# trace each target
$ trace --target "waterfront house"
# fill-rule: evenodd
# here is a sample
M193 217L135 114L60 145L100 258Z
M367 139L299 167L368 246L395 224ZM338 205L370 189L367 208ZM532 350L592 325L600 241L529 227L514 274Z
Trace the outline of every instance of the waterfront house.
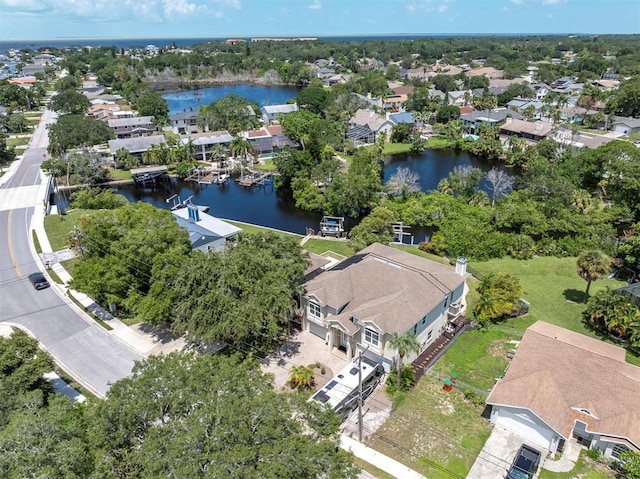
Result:
M478 127L482 124L494 125L498 125L506 121L509 116L516 119L524 119L522 115L517 112L503 108L498 108L496 109L474 110L470 113L466 114L461 114L460 118L462 125L466 130L475 132Z
M527 140L529 144L534 144L541 140L546 138L550 135L554 125L551 123L538 121L534 122L516 119L508 117L505 122L505 123L500 126L500 133L501 137L511 137L513 136Z
M156 132L156 127L153 116L144 116L140 117L113 119L108 119L107 124L113 131L116 139L122 139L143 136L148 136Z
M416 336L420 345L419 352L407 355L405 360L408 364L423 351L447 328L449 321L456 319L462 313L465 287L464 268L458 271L452 268L388 246L376 243L329 269L314 272L307 276L301 301L303 315L302 324L304 329L326 341L327 354L343 354L347 360L364 350L367 357L382 364L388 372L398 353L388 343L393 333L401 335L410 332Z
M365 109L359 109L349 121L349 128L347 134L347 138L352 139L349 135L351 131L352 136L357 129L362 130L363 135L367 131L367 140L369 143L362 141L357 142L356 146L359 146L363 144L375 143L377 136L384 131L389 139L394 124L388 119L371 110Z
M195 205L188 204L184 207L172 210L174 216L180 226L186 229L189 234L189 238L193 249L204 252L215 251L221 251L229 240L233 240L242 230L235 226L212 216L202 211Z
M108 141L109 150L112 155L116 155L117 151L123 148L130 152L130 153L141 158L143 153L150 149L154 145L162 145L167 144L164 135L151 135L153 136L148 136L120 139L113 139Z
M263 106L260 110L262 119L266 125L272 125L278 122L280 116L285 116L293 112L299 111L297 104L293 103L294 104L271 105L267 105Z
M190 142L195 146L195 157L200 160L205 161L212 161L208 156L208 154L215 145L221 145L227 149L228 149L233 138L233 137L227 130L223 130L219 131L212 131L190 134L182 139L183 143Z
M199 133L201 130L197 123L198 111L190 110L177 113L169 116L169 121L171 126L175 133L182 135L187 134Z
M539 320L527 329L504 376L498 379L487 399L487 404L491 406L491 423L513 431L529 443L539 446L553 453L562 451L566 442L573 441L598 450L607 458L617 458L626 450L640 451L640 404L637 400L640 395L640 368L626 362L624 349Z

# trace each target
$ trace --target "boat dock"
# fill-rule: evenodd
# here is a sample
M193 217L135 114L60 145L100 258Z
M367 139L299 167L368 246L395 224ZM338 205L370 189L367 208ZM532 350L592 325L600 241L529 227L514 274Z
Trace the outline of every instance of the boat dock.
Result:
M252 186L256 185L263 186L270 180L273 175L271 172L263 173L255 172L248 175L241 177L236 180L240 186Z

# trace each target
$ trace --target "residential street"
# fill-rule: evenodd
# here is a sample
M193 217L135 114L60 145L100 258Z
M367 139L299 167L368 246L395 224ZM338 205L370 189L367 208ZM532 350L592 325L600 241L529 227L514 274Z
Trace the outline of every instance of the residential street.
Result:
M55 121L55 113L46 110L26 152L18 165L13 165L12 171L0 179L0 321L19 326L33 334L52 355L60 366L85 387L100 397L104 397L111 383L129 375L136 360L141 360L142 356L114 338L104 329L96 323L82 315L77 308L67 297L62 288L56 285L37 292L28 281L26 276L43 268L42 264L34 259L35 252L30 244L33 225L42 221L45 190L39 170L39 165L45 157L48 142L46 124Z

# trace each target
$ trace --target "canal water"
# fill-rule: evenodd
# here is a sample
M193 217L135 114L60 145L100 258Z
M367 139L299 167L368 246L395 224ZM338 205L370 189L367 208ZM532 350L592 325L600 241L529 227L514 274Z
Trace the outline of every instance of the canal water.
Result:
M264 186L242 187L231 181L223 185L202 185L173 178L155 185L140 186L136 185L123 185L113 188L131 201L144 201L161 208L171 208L166 200L173 195L178 195L182 201L190 197L194 204L209 206L212 216L246 222L304 235L309 227L317 231L322 214L297 209L289 192L276 190L271 182ZM469 165L488 172L493 165L465 153L451 150L428 150L418 155L407 154L391 155L384 161L383 184L401 167L407 167L418 173L421 191L433 191L441 179L446 177L455 167ZM284 103L297 94L296 88L238 85L231 85L163 94L173 112L208 104L231 93L237 94L263 105ZM423 241L428 234L424 229L413 228L414 242ZM347 222L348 227L355 222ZM481 188L487 189L484 183Z

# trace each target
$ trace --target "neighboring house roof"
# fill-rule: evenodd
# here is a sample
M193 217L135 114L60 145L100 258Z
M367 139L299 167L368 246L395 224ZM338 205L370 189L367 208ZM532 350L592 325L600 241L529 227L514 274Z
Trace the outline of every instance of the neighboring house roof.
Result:
M173 122L184 121L193 119L197 119L198 115L198 111L193 110L195 111L187 111L179 112L169 116L169 120Z
M395 94L400 95L405 94L403 95L408 95L412 93L415 89L415 87L411 85L402 85L394 88L392 90Z
M219 219L200 211L198 213L199 220L195 221L189 218L189 209L186 207L172 211L179 225L186 229L189 234L191 244L194 249L199 249L206 250L208 246L218 249L225 244L219 240L233 237L243 230L237 227Z
M110 128L115 128L131 126L133 127L138 126L142 126L150 124L153 124L154 116L144 116L142 117L125 118L117 119L110 119L107 123Z
M486 76L490 78L503 78L503 70L498 70L492 67L483 67L481 68L474 69L466 72L466 75L470 77L477 76Z
M412 112L403 112L401 113L389 114L388 119L395 125L402 123L408 123L412 124L415 123Z
M182 140L184 141L182 142L191 140L193 144L199 146L206 145L219 144L230 143L234 138L226 129L221 131L209 132L190 134L188 138Z
M523 78L516 78L512 79L490 79L489 86L490 87L508 87L514 84L521 84L526 82L527 81Z
M403 334L442 301L444 297L463 283L465 279L450 267L377 243L363 250L359 253L308 281L304 285L308 296L313 296L324 305L330 305L338 310L339 314L330 318L348 326L352 317L357 318L360 323L373 322L382 332Z
M367 126L373 131L378 131L388 120L375 112L370 110L359 109L355 114L350 120L350 124L354 125L363 126Z
M472 122L481 121L497 123L505 120L509 116L515 119L525 119L522 115L515 111L504 108L497 108L499 109L487 110L489 109L481 110L474 110L468 114L461 115L460 119L465 121Z
M518 134L527 134L539 137L544 137L548 135L553 128L553 124L546 122L532 122L516 119L510 119L508 118L505 124L500 127L500 130Z
M625 362L625 349L538 320L527 329L503 378L496 383L487 400L490 405L528 409L566 439L570 437L576 419L586 423L589 431L598 434L628 439L637 449L640 444L640 404L637 399L640 395L640 369Z
M285 114L298 111L298 107L296 103L292 104L270 105L266 105L261 108L261 111L265 113L270 115Z
M124 148L132 153L141 153L146 151L151 148L152 145L166 143L165 137L162 135L155 135L151 136L147 136L124 139L114 139L108 141L109 149L112 154L115 154L119 149Z
M616 116L614 122L613 121L613 126L618 125L625 125L631 128L640 128L640 119L636 118L628 117L624 117Z

